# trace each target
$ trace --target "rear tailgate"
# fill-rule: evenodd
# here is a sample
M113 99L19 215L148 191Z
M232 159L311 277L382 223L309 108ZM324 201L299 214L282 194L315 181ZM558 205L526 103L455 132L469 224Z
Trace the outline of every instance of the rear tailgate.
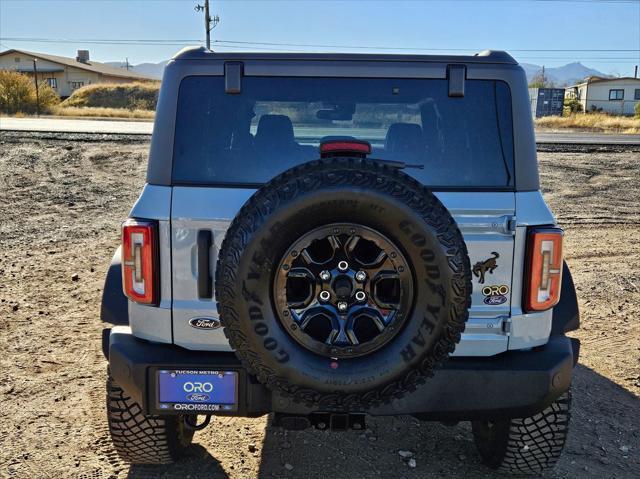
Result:
M454 355L487 356L508 350L508 339L506 324L510 319L514 247L514 235L513 220L515 208L515 195L511 192L439 192L435 193L455 218L467 244L471 265L474 270L472 303L469 322ZM201 231L209 232L212 238L209 257L210 276L215 276L215 263L227 228L244 203L253 193L254 189L194 187L174 187L171 213L173 312L173 335L175 343L186 348L206 350L230 350L226 337L215 321L207 323L214 328L201 328L193 318L219 318L214 298L200 296L198 292L198 236Z

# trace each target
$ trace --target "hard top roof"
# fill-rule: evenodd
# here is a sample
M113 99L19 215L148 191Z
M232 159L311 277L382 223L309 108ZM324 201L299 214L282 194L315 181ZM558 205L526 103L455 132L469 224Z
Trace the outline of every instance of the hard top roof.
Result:
M217 52L201 47L186 47L173 56L173 60L209 60L213 61L228 60L232 61L247 60L288 60L293 61L297 60L306 61L366 61L413 62L459 63L501 64L518 65L517 61L506 52L486 50L474 55L425 55L401 54L317 53L291 53L269 52Z

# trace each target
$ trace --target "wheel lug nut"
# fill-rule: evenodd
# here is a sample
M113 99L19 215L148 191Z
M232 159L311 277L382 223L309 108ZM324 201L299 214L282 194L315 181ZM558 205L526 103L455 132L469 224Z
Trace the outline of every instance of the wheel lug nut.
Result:
M360 282L364 282L366 279L367 275L365 271L358 271L355 275L355 277L356 281Z
M322 281L328 281L331 277L331 275L329 271L323 270L319 275Z
M319 299L324 302L329 301L331 295L330 295L329 291L324 290L319 293Z
M347 262L343 260L338 263L338 267L339 271L344 272L348 270L349 268L349 266Z
M362 302L366 300L366 293L363 291L358 291L355 293L355 297L357 301Z
M339 302L337 306L339 311L342 312L346 311L348 307L347 303L342 301L340 302Z

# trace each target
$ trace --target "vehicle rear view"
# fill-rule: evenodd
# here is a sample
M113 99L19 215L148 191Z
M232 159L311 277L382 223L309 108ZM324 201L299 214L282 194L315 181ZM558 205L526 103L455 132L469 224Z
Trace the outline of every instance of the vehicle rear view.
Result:
M216 415L257 416L273 412L275 425L296 429L312 426L334 430L364 427L367 415L412 415L423 420L470 421L483 462L512 473L536 473L554 465L561 452L568 428L571 373L578 356L578 343L564 334L578 327L577 303L571 277L562 259L562 233L540 194L534 136L524 72L508 54L491 51L468 57L355 55L217 54L199 48L180 52L167 66L160 94L145 187L123 228L123 246L114 258L105 287L102 318L119 326L105 332L105 353L109 361L108 404L111 435L120 454L132 462L169 462L179 457L194 433Z

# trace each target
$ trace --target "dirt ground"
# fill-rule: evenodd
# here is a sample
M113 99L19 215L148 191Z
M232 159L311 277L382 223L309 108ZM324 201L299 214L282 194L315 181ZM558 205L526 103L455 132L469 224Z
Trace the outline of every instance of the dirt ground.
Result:
M143 184L148 145L145 140L108 141L107 137L88 142L70 136L54 139L1 132L0 145L0 477L31 478L179 478L357 478L494 477L479 463L468 424L449 427L405 417L369 420L367 432L334 433L317 431L285 432L269 427L267 419L214 419L212 426L197 434L187 459L167 468L130 467L120 461L111 447L105 419L104 388L106 364L101 352L99 306L106 269L119 240L119 223L125 218ZM640 152L581 153L539 153L545 196L566 230L566 253L579 293L583 328L575 335L583 341L580 361L574 376L574 406L570 437L562 459L550 477L640 478L640 165ZM411 470L397 452L411 450L418 466Z

